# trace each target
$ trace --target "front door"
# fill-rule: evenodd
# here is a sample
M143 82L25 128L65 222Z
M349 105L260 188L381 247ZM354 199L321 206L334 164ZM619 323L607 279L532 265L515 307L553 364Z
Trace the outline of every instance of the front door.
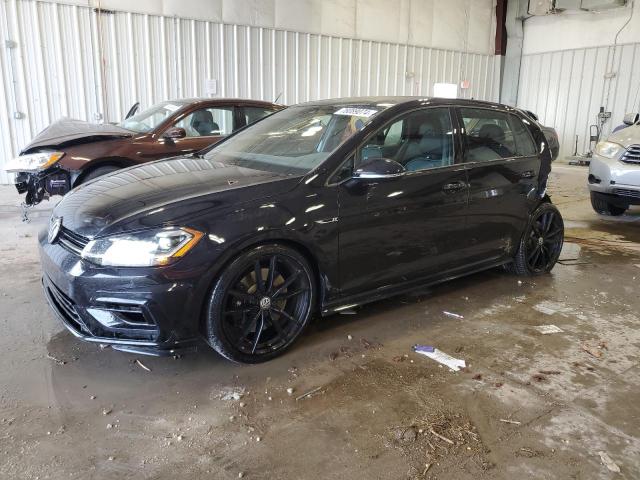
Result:
M353 161L356 166L374 157L394 159L405 167L406 173L396 178L371 181L349 180L342 183L339 188L340 222L340 254L341 290L346 294L372 288L382 288L430 275L436 276L460 266L466 245L465 222L468 192L466 170L459 160L451 112L448 107L434 107L417 110L397 118L369 137L356 153Z
M481 108L458 108L463 127L463 135L465 150L464 158L468 171L470 189L468 223L471 260L480 263L498 260L512 254L516 248L529 217L529 213L537 192L540 163L532 137L520 118L510 113Z
M187 155L203 149L219 141L234 131L234 107L215 107L203 108L193 111L170 125L165 130L176 127L183 128L186 134L185 138L169 139L163 137L163 132L153 141L154 145L142 152L141 156L150 159L157 159L174 156Z

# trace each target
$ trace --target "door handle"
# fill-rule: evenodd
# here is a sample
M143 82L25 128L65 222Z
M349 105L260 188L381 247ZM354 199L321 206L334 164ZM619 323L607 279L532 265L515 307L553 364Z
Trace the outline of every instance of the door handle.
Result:
M457 181L451 183L445 184L442 188L443 192L446 193L455 193L468 187L467 183L463 181Z
M535 176L535 172L532 170L529 170L525 171L520 174L520 178L524 179L528 179L536 177Z

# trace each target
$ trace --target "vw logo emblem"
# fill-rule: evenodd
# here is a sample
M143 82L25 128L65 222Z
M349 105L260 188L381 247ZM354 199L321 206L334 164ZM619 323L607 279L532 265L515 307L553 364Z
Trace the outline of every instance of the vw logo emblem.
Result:
M271 299L268 297L264 297L260 299L259 305L261 309L266 310L270 308L271 308Z
M51 244L55 242L60 232L62 224L62 217L52 217L49 227L48 234L48 240Z

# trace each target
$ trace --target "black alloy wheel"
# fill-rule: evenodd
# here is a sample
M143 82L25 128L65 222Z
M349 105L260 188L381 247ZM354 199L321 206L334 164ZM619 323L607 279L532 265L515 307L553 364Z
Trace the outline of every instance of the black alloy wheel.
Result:
M552 203L543 203L533 213L526 231L522 239L513 263L510 267L513 272L519 275L537 275L550 272L555 265L560 255L564 240L564 226L561 214Z
M216 283L209 302L207 322L207 338L210 345L229 360L246 363L256 363L268 360L279 354L292 344L309 322L315 297L315 283L313 273L306 259L296 251L279 245L264 245L242 254L226 268Z

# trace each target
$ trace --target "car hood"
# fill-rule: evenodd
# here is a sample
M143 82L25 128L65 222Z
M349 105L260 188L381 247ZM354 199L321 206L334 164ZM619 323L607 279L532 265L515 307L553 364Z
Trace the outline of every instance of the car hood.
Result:
M153 162L117 171L82 185L67 194L54 210L53 215L63 218L63 227L90 238L167 224L187 224L200 214L215 208L234 207L246 201L259 199L288 190L298 183L298 178L288 175L225 164L210 159L192 158L177 158Z
M627 148L635 144L640 144L640 125L634 125L626 127L612 134L608 137L608 141L614 142L619 144Z
M131 137L135 135L135 132L110 124L96 124L74 119L66 118L62 118L43 130L23 149L22 154L27 153L35 149L46 147L61 147L82 141L93 141L104 140L108 138L114 138Z

